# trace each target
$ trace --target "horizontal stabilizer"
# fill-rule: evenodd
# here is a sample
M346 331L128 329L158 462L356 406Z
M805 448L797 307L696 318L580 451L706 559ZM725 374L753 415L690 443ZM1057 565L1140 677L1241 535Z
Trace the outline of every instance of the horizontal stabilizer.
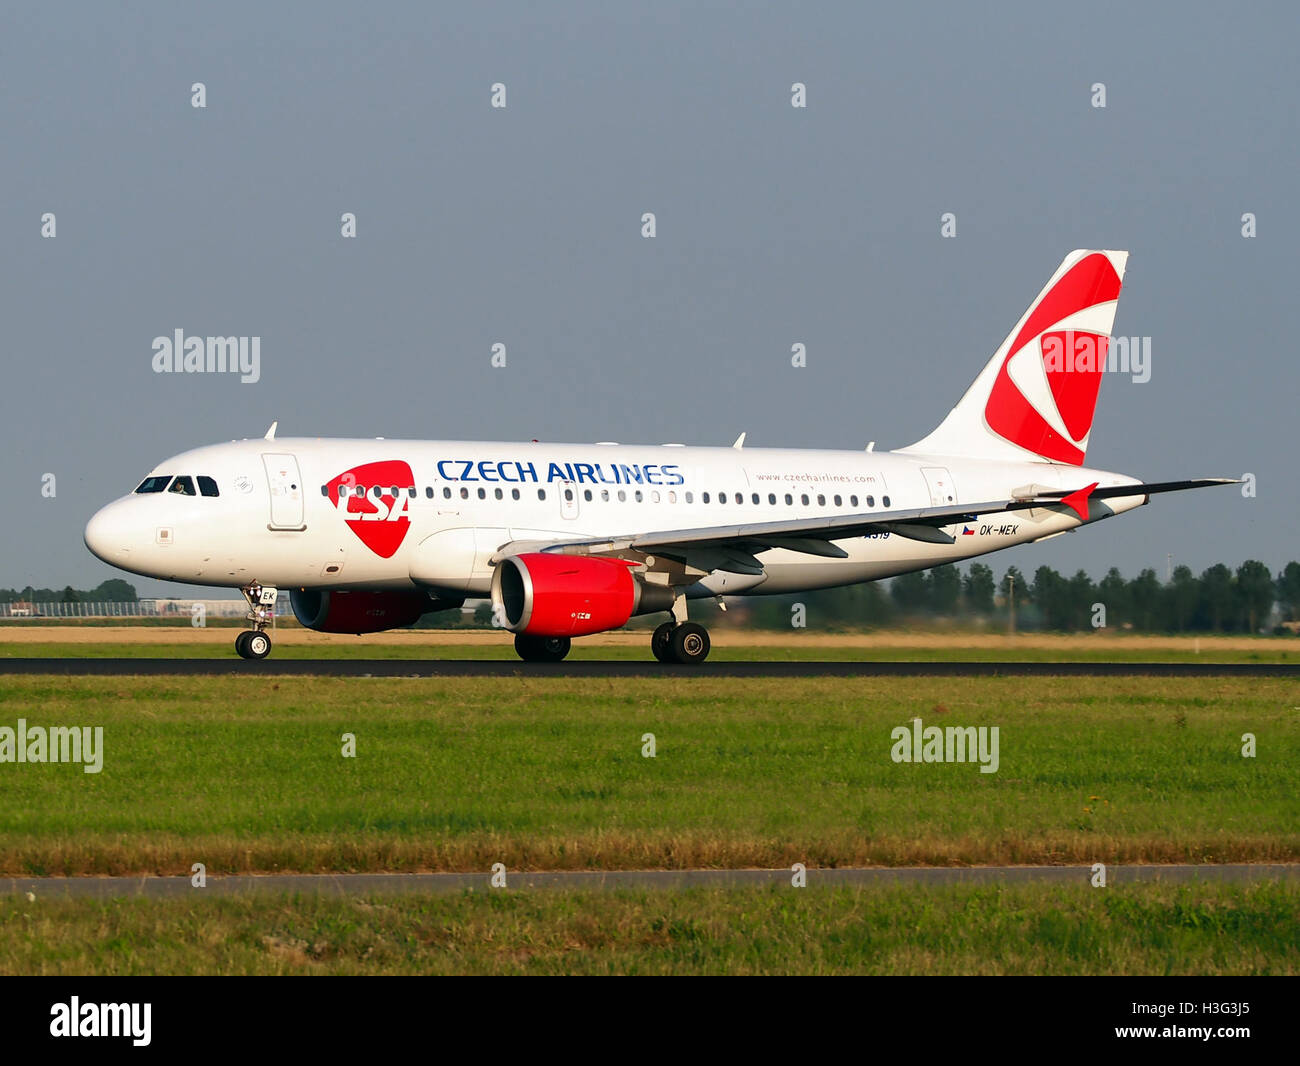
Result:
M1100 499L1141 495L1150 495L1218 485L1242 483L1240 479L1226 478L1205 478L1179 481L1094 488L1088 494L1091 498ZM1078 490L1065 492L1042 492L1037 496L1041 499L1059 497L1063 498Z

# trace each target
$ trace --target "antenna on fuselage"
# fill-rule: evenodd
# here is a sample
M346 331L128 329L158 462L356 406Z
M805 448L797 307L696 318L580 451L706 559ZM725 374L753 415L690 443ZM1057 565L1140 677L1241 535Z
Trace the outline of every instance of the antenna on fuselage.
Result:
M278 420L273 422L263 438L267 440L274 440L278 424Z
M733 444L732 447L737 450L742 450L746 436L746 432L742 432Z

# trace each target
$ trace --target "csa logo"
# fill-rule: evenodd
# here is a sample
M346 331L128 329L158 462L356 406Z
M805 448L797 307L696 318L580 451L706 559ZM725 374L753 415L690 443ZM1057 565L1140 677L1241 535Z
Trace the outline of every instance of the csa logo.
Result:
M383 558L391 558L400 547L410 527L408 488L414 485L413 473L407 461L388 460L355 467L337 476L327 484L329 497L350 528L371 551Z
M1096 252L1076 262L1038 302L1015 337L999 369L984 409L988 427L1011 443L1052 460L1077 466L1083 463L1108 347L1108 338L1089 331L1053 328L1094 306L1118 299L1122 283L1108 257ZM1043 414L1053 405L1067 436L1060 434ZM1018 365L1020 382L1012 378L1012 365ZM1036 402L1022 390L1025 386L1036 396Z

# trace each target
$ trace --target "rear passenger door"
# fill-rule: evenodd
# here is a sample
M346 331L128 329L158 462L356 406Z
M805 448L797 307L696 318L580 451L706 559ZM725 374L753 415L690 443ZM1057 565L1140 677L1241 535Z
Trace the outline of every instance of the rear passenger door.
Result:
M956 503L956 492L951 475L947 468L935 467L924 467L921 471L929 491L931 506L937 507L950 505Z

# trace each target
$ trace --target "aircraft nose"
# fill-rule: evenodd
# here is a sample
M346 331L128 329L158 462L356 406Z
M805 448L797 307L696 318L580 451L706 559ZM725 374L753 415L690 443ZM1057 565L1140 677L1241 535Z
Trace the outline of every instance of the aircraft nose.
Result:
M87 547L93 554L105 562L116 565L122 563L129 555L129 537L130 529L127 510L122 501L117 501L104 507L91 517L84 530L84 540Z

